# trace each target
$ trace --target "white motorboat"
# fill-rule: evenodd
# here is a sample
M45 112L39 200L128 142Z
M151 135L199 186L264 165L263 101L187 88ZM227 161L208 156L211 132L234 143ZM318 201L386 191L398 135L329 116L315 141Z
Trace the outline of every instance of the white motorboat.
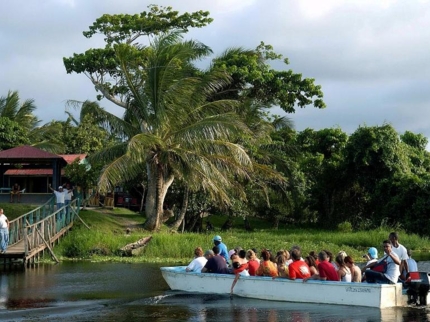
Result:
M408 302L408 295L404 292L400 283L391 285L383 284L337 282L310 280L305 283L301 280L292 280L281 278L274 279L267 277L251 276L247 277L241 276L234 287L234 295L243 297L268 300L307 303L334 304L382 308L405 306ZM231 274L221 274L186 272L184 266L176 267L161 267L162 274L167 283L172 290L213 294L229 294L235 276ZM419 273L426 282L421 285L421 278L415 288L418 296L418 289L424 289L419 296L422 305L426 305L428 296L428 273Z

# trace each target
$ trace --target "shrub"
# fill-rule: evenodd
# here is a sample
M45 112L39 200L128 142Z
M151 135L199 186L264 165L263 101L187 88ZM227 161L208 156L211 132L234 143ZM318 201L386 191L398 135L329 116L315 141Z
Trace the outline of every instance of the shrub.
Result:
M346 221L343 222L338 224L337 229L338 231L343 232L352 232L352 224L350 222Z

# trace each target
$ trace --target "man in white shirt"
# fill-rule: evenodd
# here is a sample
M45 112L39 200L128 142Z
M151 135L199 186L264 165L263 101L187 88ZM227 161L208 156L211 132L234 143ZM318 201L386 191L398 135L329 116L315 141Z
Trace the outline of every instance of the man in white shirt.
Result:
M52 185L49 185L49 189L53 192L56 197L57 210L60 209L64 206L65 202L65 195L66 195L63 189L63 186L59 186L58 189L58 191L53 189L51 186ZM58 213L59 215L59 219L62 219L62 215L63 211L62 211Z
M409 257L407 253L407 249L402 245L398 242L398 234L395 232L391 232L389 235L389 239L392 245L392 251L397 254L401 262L400 267L400 272L409 272L408 264L407 259L409 259Z
M9 241L9 222L7 218L4 214L4 210L0 208L0 251L2 254L6 253L7 248Z
M381 262L386 260L387 266L385 273L373 271L372 269L365 271L366 281L369 283L394 284L398 283L398 279L400 274L399 266L401 262L399 258L396 253L392 250L392 246L390 240L384 240L383 244L385 255L381 260L375 263L370 267L372 267Z
M196 256L192 262L186 267L186 271L189 272L194 272L201 273L202 268L204 267L208 259L209 258L213 256L213 251L209 250L205 252L204 256L203 257L203 252L201 248L199 247L195 249L195 254Z

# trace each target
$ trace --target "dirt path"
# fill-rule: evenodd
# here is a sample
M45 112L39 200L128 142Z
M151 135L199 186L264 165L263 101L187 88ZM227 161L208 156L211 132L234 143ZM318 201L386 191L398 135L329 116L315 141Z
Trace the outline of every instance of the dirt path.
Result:
M100 213L113 219L118 222L119 225L124 228L124 232L128 229L133 230L139 229L143 229L143 224L129 218L125 218L124 216L113 213L111 209L101 208L97 209L92 209L92 210Z

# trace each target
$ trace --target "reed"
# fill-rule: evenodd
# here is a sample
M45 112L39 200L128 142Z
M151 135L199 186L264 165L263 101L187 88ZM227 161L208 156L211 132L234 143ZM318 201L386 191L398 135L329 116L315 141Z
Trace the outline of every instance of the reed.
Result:
M294 245L299 245L304 255L312 251L329 250L335 254L340 250L344 251L358 262L363 261L362 255L366 253L369 247L376 247L382 255L382 243L393 229L385 226L373 230L349 232L301 227L286 227L276 230L269 229L268 223L253 218L253 226L260 228L250 232L241 229L239 217L236 228L222 232L219 228L226 217L211 217L211 221L217 231L208 233L171 233L165 226L161 232L152 234L142 229L143 217L125 209L116 209L112 211L99 212L95 211L83 211L80 215L91 228L91 231L78 222L71 233L66 236L54 250L56 254L64 259L76 258L103 261L148 262L186 264L192 259L194 247L200 246L204 249L211 249L213 245L212 239L214 235L221 235L224 242L230 250L238 246L244 249L256 248L259 252L263 247L275 252L282 249L288 250ZM123 258L117 255L120 248L139 239L149 235L154 236L141 256L133 258ZM401 243L417 252L426 253L430 252L430 240L415 235L399 231ZM131 230L129 234L126 233L127 228Z

